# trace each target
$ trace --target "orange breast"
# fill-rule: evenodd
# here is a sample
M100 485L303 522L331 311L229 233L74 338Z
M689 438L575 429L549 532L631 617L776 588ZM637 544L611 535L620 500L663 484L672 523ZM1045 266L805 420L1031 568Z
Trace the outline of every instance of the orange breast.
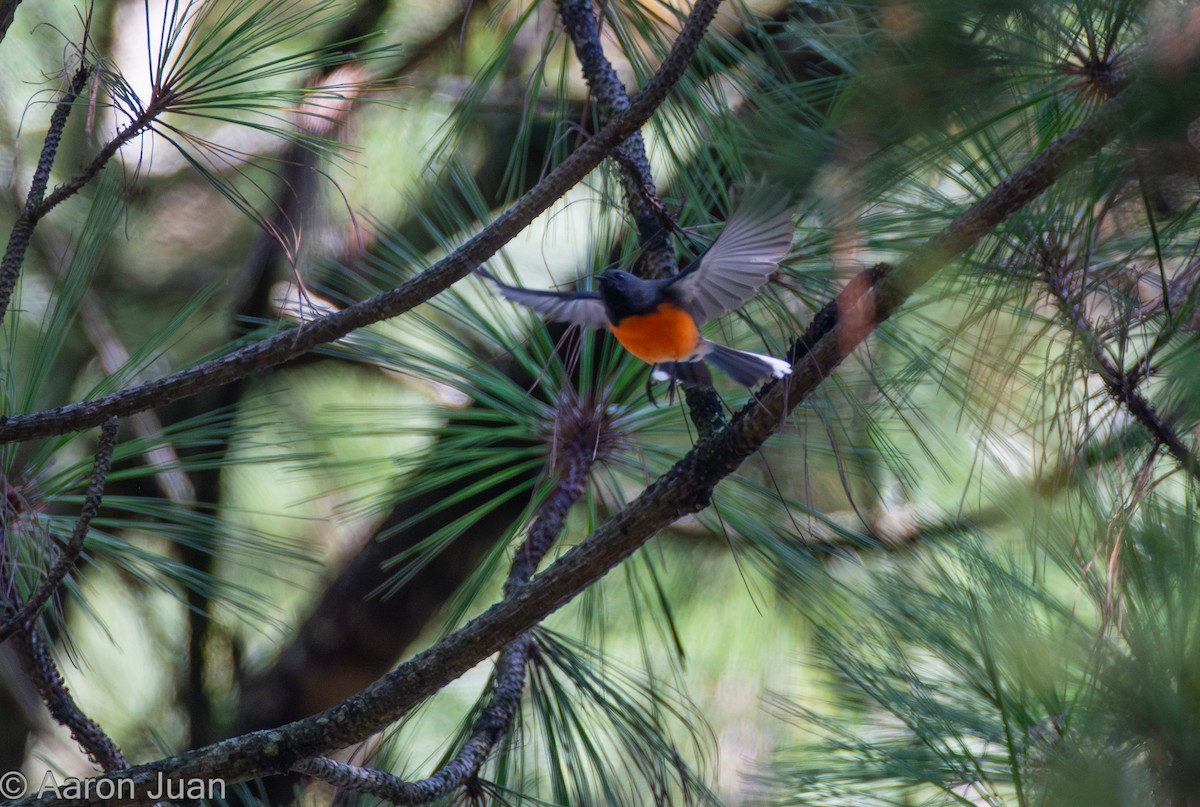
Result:
M700 341L700 334L693 318L687 313L671 303L662 303L653 313L627 317L621 320L619 324L609 324L613 334L628 351L640 359L651 364L666 361L676 361L688 358L696 351Z

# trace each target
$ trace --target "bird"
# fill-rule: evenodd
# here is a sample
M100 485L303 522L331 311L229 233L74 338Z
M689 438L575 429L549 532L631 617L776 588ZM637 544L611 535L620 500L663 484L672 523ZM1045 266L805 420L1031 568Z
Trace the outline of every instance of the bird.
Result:
M795 209L789 206L785 195L764 185L749 187L740 197L715 241L682 271L664 279L646 280L620 268L609 268L597 277L597 291L560 292L522 288L502 283L483 267L475 270L495 285L507 300L528 307L547 320L567 323L585 328L608 329L627 351L651 366L650 381L668 381L688 387L708 386L713 382L705 361L749 389L768 379L779 379L791 374L791 365L785 360L733 348L705 338L700 329L705 322L742 307L766 284L790 249L793 238Z

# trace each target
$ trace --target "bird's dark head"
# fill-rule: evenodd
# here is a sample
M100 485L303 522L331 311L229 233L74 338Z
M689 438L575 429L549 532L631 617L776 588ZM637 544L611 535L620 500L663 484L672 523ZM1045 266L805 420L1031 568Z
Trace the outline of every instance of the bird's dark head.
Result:
M602 292L609 290L616 292L627 291L638 281L638 278L630 273L614 268L610 268L601 274L597 279Z
M597 277L600 295L604 301L610 320L618 321L626 316L646 313L655 309L661 299L660 293L656 284L643 280L628 272L618 269L610 268Z

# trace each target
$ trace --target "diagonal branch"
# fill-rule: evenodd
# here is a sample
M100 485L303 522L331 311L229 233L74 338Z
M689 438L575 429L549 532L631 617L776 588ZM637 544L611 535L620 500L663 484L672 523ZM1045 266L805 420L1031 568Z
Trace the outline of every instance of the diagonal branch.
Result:
M106 805L145 804L160 775L178 778L219 776L230 783L289 769L296 761L359 741L408 713L413 707L567 603L677 519L706 507L712 488L754 452L780 426L789 411L808 397L869 334L934 274L1101 147L1121 128L1137 95L1126 93L1105 104L1091 118L1053 143L895 267L882 264L858 275L817 315L791 352L795 372L785 382L770 385L722 430L698 442L692 450L629 505L531 581L475 619L345 702L314 716L274 729L251 733L187 753L141 765L110 777L132 781L138 796L105 801ZM99 804L99 800L46 798L27 799L20 805Z
M439 262L394 289L214 359L157 380L99 398L32 413L0 418L0 445L94 427L111 415L125 416L172 402L280 365L342 337L351 331L404 313L449 287L497 252L551 204L598 165L609 152L646 122L684 73L721 1L699 0L661 66L625 109L613 117L603 129L583 144L490 225Z
M1157 443L1165 447L1188 474L1195 476L1200 470L1200 463L1196 454L1184 441L1174 427L1164 419L1150 402L1138 389L1139 381L1146 376L1136 370L1127 372L1110 358L1101 339L1096 333L1083 310L1079 295L1072 293L1062 273L1050 260L1046 260L1041 275L1069 329L1085 344L1092 368L1100 377L1110 397L1132 415L1153 437Z

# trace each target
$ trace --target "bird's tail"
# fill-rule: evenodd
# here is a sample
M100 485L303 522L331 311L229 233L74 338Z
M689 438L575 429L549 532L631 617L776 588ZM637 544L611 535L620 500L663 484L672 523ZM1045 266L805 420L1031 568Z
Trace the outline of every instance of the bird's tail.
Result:
M690 387L711 385L712 381L709 371L703 364L704 359L745 387L752 387L769 378L781 378L791 373L791 365L784 360L739 350L705 340L702 345L702 352L693 361L679 362L661 362L654 365L651 378L656 381L672 381Z
M792 370L791 365L786 361L772 357L739 350L715 343L709 342L711 348L705 357L708 362L744 386L753 387L769 378L778 379L790 374Z

